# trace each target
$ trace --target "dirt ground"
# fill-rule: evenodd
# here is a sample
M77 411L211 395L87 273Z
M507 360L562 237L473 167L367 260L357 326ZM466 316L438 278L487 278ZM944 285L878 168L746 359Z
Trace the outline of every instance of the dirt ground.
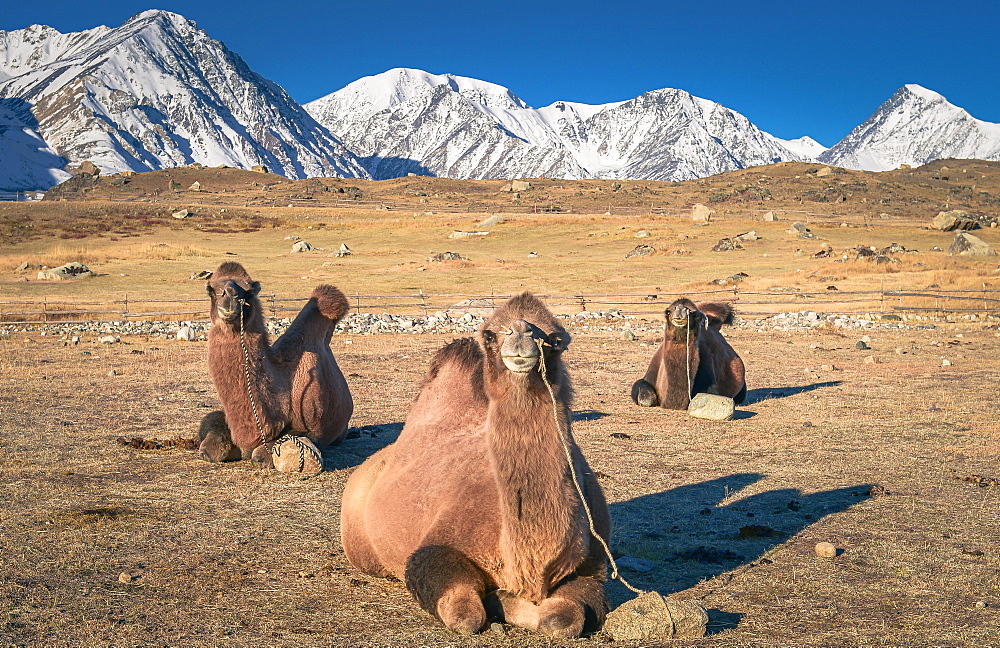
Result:
M622 571L635 586L702 601L710 611L709 637L672 646L1000 646L1000 431L996 393L996 329L943 324L939 329L872 334L871 352L854 348L860 333L762 331L748 326L727 331L748 365L749 397L732 422L701 421L680 412L639 409L628 398L629 385L643 372L656 342L651 335L627 342L617 334L577 331L566 357L577 391L573 432L604 487L613 511L613 553L649 560L651 572ZM415 605L401 584L363 575L346 562L339 541L339 499L347 477L365 458L397 437L430 356L450 336L335 336L332 346L356 396L351 438L323 454L327 472L310 480L240 464L211 465L181 446L138 450L115 441L118 437L168 440L193 437L201 417L219 404L205 367L205 343L131 337L109 347L88 334L76 345L63 336L28 332L0 338L0 646L571 646L621 645L601 635L560 644L501 625L469 638L453 635ZM840 550L835 558L816 557L814 545L829 540ZM607 585L615 605L632 596L620 584Z

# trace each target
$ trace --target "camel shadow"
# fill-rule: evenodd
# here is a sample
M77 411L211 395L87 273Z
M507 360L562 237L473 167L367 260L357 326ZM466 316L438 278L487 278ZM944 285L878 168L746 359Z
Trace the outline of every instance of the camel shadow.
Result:
M324 469L328 471L337 470L358 466L371 455L396 441L404 426L402 422L387 423L354 427L349 428L345 440L339 445L326 448L323 453Z
M798 386L767 388L760 388L749 390L743 404L744 406L758 403L763 401L791 396L812 391L818 389L839 386L843 382L839 380L834 380Z
M613 535L611 544L616 560L626 555L639 560L626 560L621 573L632 585L644 590L654 590L664 594L681 591L742 566L755 567L771 564L765 553L824 517L841 512L868 498L869 484L806 494L795 488L776 489L741 497L739 492L765 478L761 473L739 473L611 504ZM710 626L717 631L739 624L739 615L710 609ZM619 583L609 581L607 591L614 607L635 595Z
M580 410L573 412L572 419L573 422L586 421L597 421L610 415L607 413L588 409L586 410Z

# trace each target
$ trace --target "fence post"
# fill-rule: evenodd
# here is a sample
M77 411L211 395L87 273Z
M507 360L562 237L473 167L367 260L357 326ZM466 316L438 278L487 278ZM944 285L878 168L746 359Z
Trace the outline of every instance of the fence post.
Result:
M421 304L425 320L428 318L427 312L427 308L425 296L421 288L419 288L419 295L421 299Z
M47 323L47 296L43 297L42 312L42 317L43 323Z
M356 292L356 310L359 314L361 311L360 300L360 296L358 292Z
M129 316L128 301L128 297L127 292L124 293L123 308L123 317L126 321Z
M577 297L581 308L581 312L587 310L586 305L586 300L583 295L582 291L578 291Z

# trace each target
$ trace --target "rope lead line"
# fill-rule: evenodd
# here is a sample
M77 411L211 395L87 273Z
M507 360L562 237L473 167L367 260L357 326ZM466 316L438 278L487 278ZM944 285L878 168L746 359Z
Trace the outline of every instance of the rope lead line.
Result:
M538 347L540 355L539 362L539 373L550 395L553 409L554 418L574 485L587 519L591 535L599 541L609 561L612 568L611 578L617 580L630 590L639 595L648 593L631 585L620 574L607 542L596 531L591 511L582 490L572 458L570 447L568 430L563 429L552 387L548 379L543 346L544 342L537 338L535 342Z

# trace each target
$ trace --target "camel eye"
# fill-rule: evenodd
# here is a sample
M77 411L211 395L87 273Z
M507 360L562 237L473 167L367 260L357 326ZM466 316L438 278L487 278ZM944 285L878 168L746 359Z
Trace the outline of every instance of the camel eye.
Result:
M487 329L482 331L482 337L485 343L489 345L492 345L496 343L497 338L496 334L492 331Z

